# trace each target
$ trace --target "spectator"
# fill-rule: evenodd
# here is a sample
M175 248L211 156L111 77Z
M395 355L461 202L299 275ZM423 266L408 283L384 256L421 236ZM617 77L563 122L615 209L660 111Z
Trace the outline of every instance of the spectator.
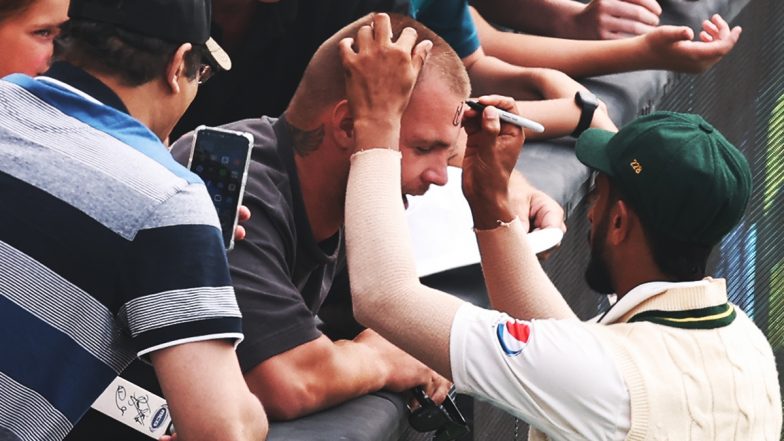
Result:
M68 0L5 0L0 6L0 41L3 47L3 57L0 57L0 78L13 73L23 73L29 75L37 75L47 70L52 56L54 39L59 32L60 27L67 19Z
M173 161L162 142L213 69L230 67L230 60L209 37L210 3L204 0L151 1L72 0L60 42L62 62L55 63L46 76L34 78L19 74L0 80L0 97L5 106L0 115L0 193L3 202L0 225L0 332L4 354L0 362L0 438L15 440L62 440L102 391L136 356L148 358L155 368L181 439L265 439L267 428L263 409L243 380L233 348L242 338L240 314L232 288L216 214L201 180Z
M742 310L728 302L724 280L705 277L706 262L712 248L741 219L751 191L751 175L747 161L716 129L696 115L661 112L639 118L616 134L600 130L588 130L577 142L577 158L599 171L590 209L592 259L586 274L591 287L602 293L616 292L621 299L594 323L580 323L542 270L526 241L524 231L508 206L507 185L524 137L518 128L500 122L493 106L514 112L516 106L511 98L485 97L481 101L491 106L480 115L468 110L464 121L469 135L462 186L472 208L491 304L501 312L484 310L419 284L409 250L403 217L397 198L400 175L400 156L396 129L421 60L411 44L390 44L388 31L377 26L373 38L359 38L355 50L350 40L341 44L357 141L347 187L346 206L347 247L355 309L358 319L456 382L458 390L487 400L532 424L531 439L776 439L782 427L781 398L774 357L766 338ZM398 84L380 83L377 79L394 68Z
M588 40L625 38L650 32L658 25L662 9L657 0L593 0L586 3L573 0L472 0L471 4L485 17L497 24L519 31L553 37Z

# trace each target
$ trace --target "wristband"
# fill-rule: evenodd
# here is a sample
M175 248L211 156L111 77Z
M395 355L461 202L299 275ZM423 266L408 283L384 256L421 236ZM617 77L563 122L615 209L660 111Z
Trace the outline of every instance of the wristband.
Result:
M570 136L579 137L584 131L590 127L596 109L598 108L599 102L597 97L591 93L585 93L578 91L575 95L575 102L581 111L580 118L576 127Z

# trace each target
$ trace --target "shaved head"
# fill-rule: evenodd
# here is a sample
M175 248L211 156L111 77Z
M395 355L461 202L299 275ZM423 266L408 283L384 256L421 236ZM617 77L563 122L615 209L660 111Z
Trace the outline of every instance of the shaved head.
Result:
M286 118L295 125L309 126L319 118L321 114L346 97L344 73L339 52L339 42L346 37L355 38L360 27L372 23L371 13L344 27L320 46L307 66L302 79L286 111ZM470 84L467 73L460 58L444 40L432 31L412 18L399 14L389 13L393 32L393 39L397 39L403 28L410 27L416 30L418 35L417 41L430 40L433 44L429 57L418 80L425 76L435 76L447 85L450 90L460 97L467 98L470 94ZM413 93L417 93L416 86Z

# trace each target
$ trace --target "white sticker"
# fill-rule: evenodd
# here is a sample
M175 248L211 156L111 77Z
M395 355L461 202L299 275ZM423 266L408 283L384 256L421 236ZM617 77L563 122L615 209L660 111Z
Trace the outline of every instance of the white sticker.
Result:
M158 439L165 434L171 422L171 415L165 399L142 388L118 376L105 390L93 404L92 408L154 439Z

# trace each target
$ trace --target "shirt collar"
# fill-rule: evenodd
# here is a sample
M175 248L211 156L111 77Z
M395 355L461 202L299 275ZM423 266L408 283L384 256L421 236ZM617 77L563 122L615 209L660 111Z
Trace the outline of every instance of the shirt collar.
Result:
M102 103L124 113L129 114L127 108L117 94L110 88L95 77L83 70L66 62L59 61L52 64L49 70L43 76L36 78L40 80L52 82L63 87L88 99Z
M710 282L709 278L698 281L680 282L668 282L658 281L648 282L637 286L630 291L614 304L604 313L597 316L589 321L604 324L614 323L643 302L665 291L675 288L686 288L702 286L707 286Z

